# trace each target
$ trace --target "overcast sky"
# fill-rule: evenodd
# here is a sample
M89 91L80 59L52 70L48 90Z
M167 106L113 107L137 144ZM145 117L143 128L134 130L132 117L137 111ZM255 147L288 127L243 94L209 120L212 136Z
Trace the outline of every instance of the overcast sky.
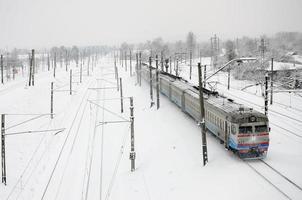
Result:
M143 42L160 36L167 41L172 41L184 39L188 31L193 31L197 36L198 40L207 40L215 33L222 38L233 38L245 35L254 37L264 34L271 35L279 31L302 31L302 0L0 0L0 48L24 47L31 48L59 45L68 45L118 44L124 41L131 42Z

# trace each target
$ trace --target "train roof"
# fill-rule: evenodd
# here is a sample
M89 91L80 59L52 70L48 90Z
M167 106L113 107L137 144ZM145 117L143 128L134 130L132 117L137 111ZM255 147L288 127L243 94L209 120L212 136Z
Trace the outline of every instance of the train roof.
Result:
M204 98L206 104L207 103L214 107L219 109L220 112L222 112L226 113L229 118L230 121L238 123L242 122L247 120L243 120L254 116L255 117L261 121L268 121L268 119L266 115L257 111L253 110L254 109L249 107L243 106L244 105L238 103L233 100L221 95L217 92L213 92L206 89L203 90L204 94ZM174 80L173 84L183 90L186 90L186 93L196 98L199 98L199 91L198 93L199 88L181 80Z

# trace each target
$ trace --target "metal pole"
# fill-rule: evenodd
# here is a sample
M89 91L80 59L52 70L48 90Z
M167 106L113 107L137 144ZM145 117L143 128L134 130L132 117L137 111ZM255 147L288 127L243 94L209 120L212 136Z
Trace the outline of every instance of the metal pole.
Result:
M228 68L228 84L227 88L229 91L230 87L230 65Z
M265 107L265 115L269 114L268 113L268 75L266 72L265 79L265 103L264 101Z
M120 93L121 107L121 113L123 113L123 96L122 83L122 78L120 78Z
M203 91L202 80L201 67L201 63L198 63L198 68L199 86L199 91L200 109L200 122L201 128L202 140L202 144L203 162L204 167L208 161L207 144L206 137L206 133L205 118L204 104Z
M131 170L132 172L135 171L135 161L136 155L134 141L135 141L134 134L134 111L133 113L134 109L133 102L133 97L130 97L130 114L131 130L131 149L130 154L131 166Z
M50 106L51 119L53 119L53 91L54 93L53 86L53 82L51 82L51 108Z
M176 76L178 76L178 64L179 60L178 62L178 56L176 59Z
M32 80L31 82L32 76L32 59L30 53L29 54L29 86L31 86L31 84Z
M70 69L70 95L72 95L72 69Z
M136 53L136 71L137 85L139 82L139 68L138 70L139 66L139 62L138 53Z
M202 87L206 88L206 65L204 65L204 84L203 82L204 86Z
M2 146L1 151L1 155L2 171L2 184L3 182L5 186L6 184L6 166L5 149L5 114L1 114L1 148Z
M32 74L32 86L34 86L34 81L35 67L35 51L36 50L32 49L32 59L31 57L32 61L31 63L32 65L32 71L31 76Z
M56 74L56 52L54 52L54 68L53 75L55 78Z
M273 103L273 64L274 60L275 59L271 58L271 76L270 85L271 93L270 98L271 96L270 101L270 105L274 104Z
M160 105L159 89L159 77L158 62L158 57L156 54L156 89L157 103L157 109L159 109Z
M142 56L140 51L139 56L139 84L141 87L141 83L142 69L141 71L142 67Z
M152 60L150 56L149 58L149 77L150 81L149 79L150 83L150 95L151 103L150 107L152 107L154 103L153 100L153 94L152 79L152 65L151 67L152 63Z
M1 68L1 83L4 84L3 73L3 56L1 53L1 58L0 62Z
M192 51L190 51L190 72L189 77L191 81L192 71Z
M172 74L172 57L170 56L169 60L170 62L170 66L169 64L170 70L170 74Z

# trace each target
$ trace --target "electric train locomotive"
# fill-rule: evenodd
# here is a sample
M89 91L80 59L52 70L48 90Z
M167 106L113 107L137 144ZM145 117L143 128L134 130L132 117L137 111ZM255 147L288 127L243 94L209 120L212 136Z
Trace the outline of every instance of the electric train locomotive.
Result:
M267 153L269 145L269 121L267 116L257 111L239 104L215 92L204 89L205 122L206 128L224 144L226 148L231 150L244 159L251 159L264 158ZM181 78L164 72L160 72L159 77L159 84L160 92L167 97L181 109L195 120L200 122L200 115L199 94L198 87L192 85ZM141 72L144 79L149 81L150 75L149 67L144 63ZM152 76L155 77L155 70L153 67Z

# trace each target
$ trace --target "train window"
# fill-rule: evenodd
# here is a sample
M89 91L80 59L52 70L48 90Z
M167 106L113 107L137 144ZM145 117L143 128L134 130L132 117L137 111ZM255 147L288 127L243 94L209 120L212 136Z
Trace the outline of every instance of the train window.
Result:
M236 133L236 128L233 124L231 127L231 132L234 136Z
M240 126L239 129L239 133L252 133L252 126Z
M261 125L259 126L255 126L255 132L267 132L267 126L265 125Z

